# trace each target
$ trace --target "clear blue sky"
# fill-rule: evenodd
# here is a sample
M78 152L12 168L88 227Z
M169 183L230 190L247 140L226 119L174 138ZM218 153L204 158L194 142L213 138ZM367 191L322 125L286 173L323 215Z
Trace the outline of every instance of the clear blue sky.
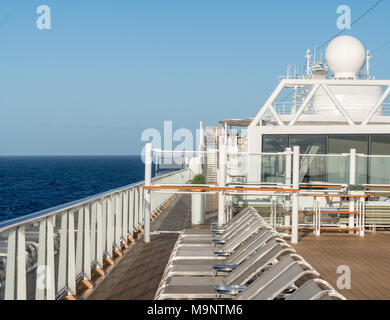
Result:
M275 0L271 1L229 0L42 0L2 0L0 4L0 155L139 154L143 145L140 139L141 132L148 128L162 129L163 120L172 120L174 129L187 128L194 130L202 119L211 126L223 118L253 117L277 83L277 76L284 73L287 64L303 64L306 49L319 45L338 32L336 25L338 5L344 4L352 6L352 21L367 9L376 0L356 1ZM384 0L382 4L354 26L349 34L357 36L367 48L373 49L389 39L390 19L390 0ZM378 78L390 78L389 45L378 52L374 59L373 71ZM43 31L36 28L36 9L41 4L50 5L52 12L52 31Z

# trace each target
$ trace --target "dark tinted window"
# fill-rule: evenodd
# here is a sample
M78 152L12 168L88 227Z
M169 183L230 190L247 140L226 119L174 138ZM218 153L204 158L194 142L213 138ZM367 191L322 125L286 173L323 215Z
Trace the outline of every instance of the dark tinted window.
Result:
M288 146L288 136L286 135L266 135L264 136L263 137L263 144L262 148L263 152L269 153L284 152L285 150Z

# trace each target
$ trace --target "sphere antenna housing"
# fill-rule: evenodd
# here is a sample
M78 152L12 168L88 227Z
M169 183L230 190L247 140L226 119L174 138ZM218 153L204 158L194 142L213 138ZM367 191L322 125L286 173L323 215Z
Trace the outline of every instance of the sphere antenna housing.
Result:
M334 74L334 79L356 79L356 75L363 67L365 63L366 59L366 52L364 47L360 41L354 37L347 35L337 37L330 42L326 50L325 59L326 63L329 68Z

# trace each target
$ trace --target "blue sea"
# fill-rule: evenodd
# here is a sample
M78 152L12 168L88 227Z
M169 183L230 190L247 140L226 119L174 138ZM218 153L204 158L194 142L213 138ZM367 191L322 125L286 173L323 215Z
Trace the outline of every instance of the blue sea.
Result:
M133 183L144 180L144 165L140 156L66 156L22 157L0 157L0 222L6 220L36 212L45 209Z

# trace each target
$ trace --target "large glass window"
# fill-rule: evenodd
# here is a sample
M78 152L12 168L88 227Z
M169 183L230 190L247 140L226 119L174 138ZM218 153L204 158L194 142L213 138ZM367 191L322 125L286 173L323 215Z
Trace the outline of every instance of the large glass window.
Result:
M285 180L285 157L281 156L274 155L270 156L261 156L262 178L262 182L273 183L283 183ZM288 135L265 135L263 139L263 152L269 153L273 153L284 152L288 145Z
M390 155L390 135L372 135L371 137L370 154L373 155Z
M369 159L369 183L374 184L390 184L390 158L382 157L375 157L375 155L390 155L390 135L372 135L371 138L370 152L372 156Z
M351 149L356 149L357 153L368 154L369 150L369 135L329 135L328 140L328 153L333 154L349 153ZM356 169L356 184L363 184L367 183L367 177L368 165L367 158L361 158L357 160ZM329 163L329 165L334 166L339 165L341 167L336 170L338 172L349 172L349 160L345 165L338 161L335 163ZM340 177L340 183L343 179L343 184L350 180L345 177Z
M300 153L303 154L325 154L326 150L327 140L325 135L291 135L289 139L289 145L290 147L299 146L300 148Z
M351 149L356 149L358 153L368 154L368 135L329 135L328 142L328 153L334 153L338 154L343 153L349 153Z
M326 154L327 137L324 135L291 135L289 138L289 145L291 148L295 146L300 146L300 153L305 155L301 155L300 168L300 182L324 182L326 178L326 161L325 157L311 156L310 155L322 154Z
M288 135L265 135L263 138L263 149L262 147L263 152L267 153L271 153L284 152L285 150L288 146Z
M357 156L356 183L361 184L369 183L374 184L390 184L390 158L380 157L375 157L375 155L390 155L390 135L346 135L264 135L262 151L268 153L282 152L288 147L299 146L301 153L307 156L301 156L301 182L312 182L349 183L349 156L331 156L323 157L318 154L338 154L349 153L351 149L356 149L358 154L371 155L370 158ZM276 160L277 156L266 156L262 162L262 175L263 181L274 182L281 182L283 179L283 172L285 165ZM310 156L310 154L316 154L318 156Z

